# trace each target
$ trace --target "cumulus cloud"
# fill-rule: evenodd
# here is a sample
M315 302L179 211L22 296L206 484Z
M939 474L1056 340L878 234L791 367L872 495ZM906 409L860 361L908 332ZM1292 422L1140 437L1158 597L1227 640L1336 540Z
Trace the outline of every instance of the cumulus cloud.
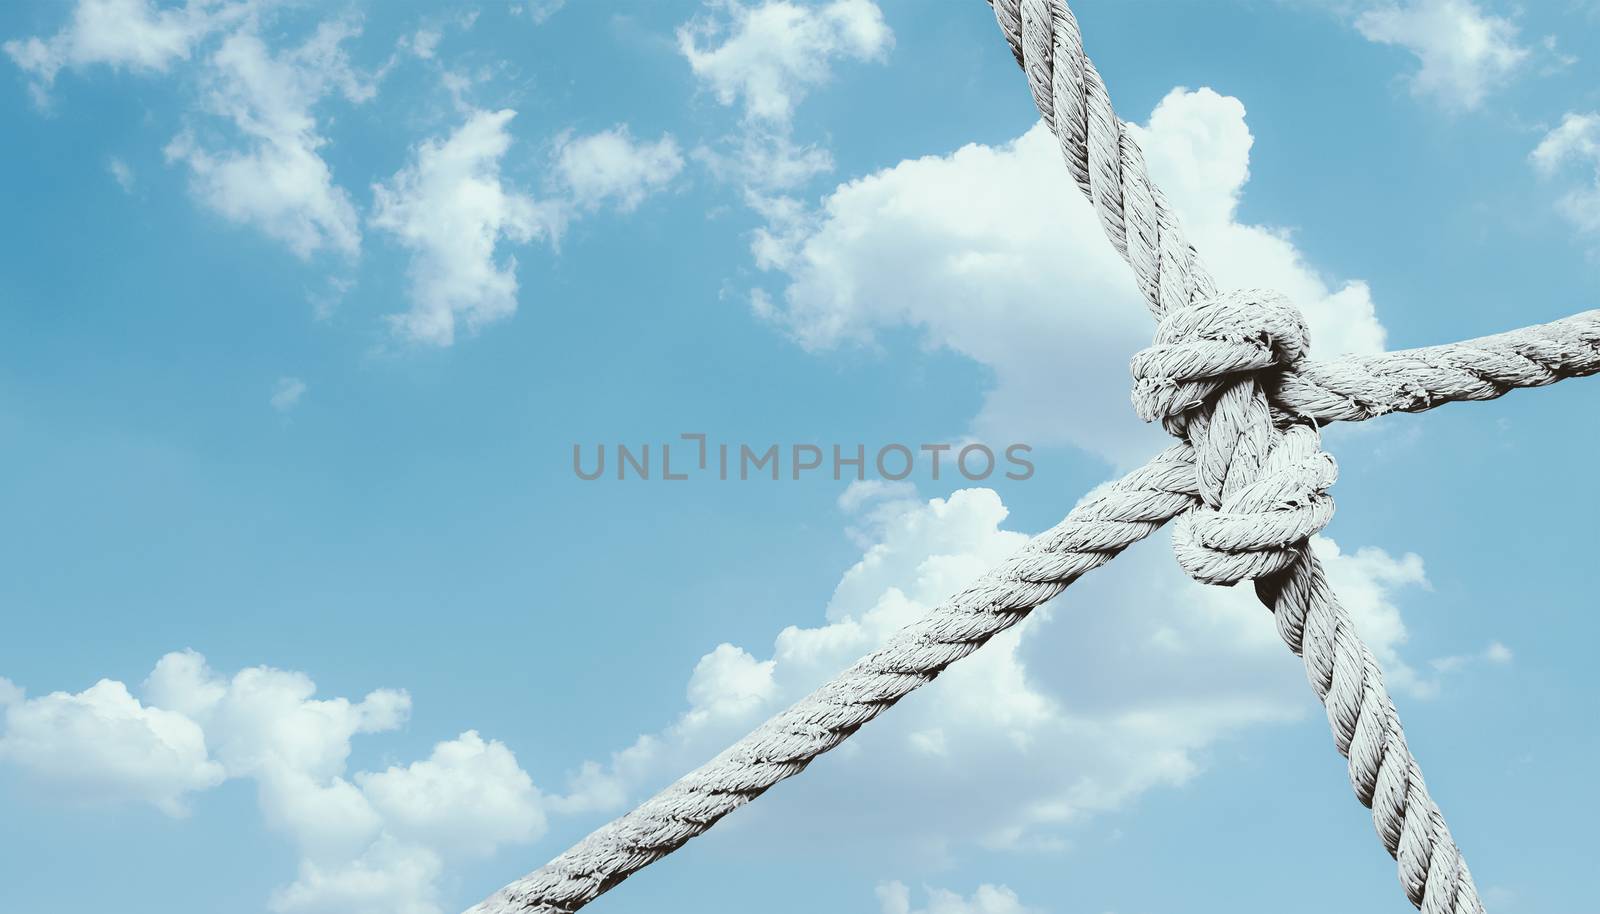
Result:
M951 891L942 889L925 889L926 907L912 908L910 888L897 880L878 884L876 890L881 914L1037 914L1037 910L1023 905L1015 892L1007 887L981 884L969 898Z
M300 47L276 54L250 30L231 33L209 59L205 76L205 107L232 125L242 143L217 147L190 129L178 134L165 149L168 160L189 166L194 194L200 201L232 222L253 226L286 245L303 259L323 248L352 257L360 246L359 219L346 191L335 184L330 168L317 151L327 142L319 133L313 106L334 91L355 102L371 99L376 86L353 68L341 44L358 31L346 22L325 22Z
M1531 154L1531 161L1542 176L1552 178L1565 174L1577 174L1577 181L1558 201L1559 210L1575 228L1587 234L1600 234L1600 113L1581 114L1568 112L1559 126L1548 132Z
M803 799L777 793L766 804L799 834L810 820L856 839L915 847L920 859L933 859L962 846L1051 851L1068 845L1085 821L1121 808L1146 791L1184 784L1205 769L1211 748L1228 735L1297 718L1316 706L1301 669L1250 588L1203 588L1181 575L1164 540L1135 548L1018 627L1003 634L855 737L826 764L811 769ZM765 652L723 643L706 654L690 674L684 713L663 730L646 734L605 762L574 772L563 795L551 801L566 810L615 809L708 758L770 714L806 693L1018 548L1027 537L1004 526L1007 509L992 489L969 489L926 501L884 488L858 491L846 501L862 540L861 558L842 575L821 621L783 629ZM1426 583L1420 559L1371 549L1348 551L1321 537L1314 544L1363 634L1393 669L1405 669L1398 594ZM1004 771L1005 792L973 792L969 785L991 779ZM1402 695L1420 695L1426 687L1414 674L1395 683ZM1005 902L1002 890L990 889L962 904ZM928 900L930 912L957 899L934 893ZM909 898L891 887L889 903L910 905ZM874 797L869 811L860 807L860 796Z
M1119 465L1141 460L1164 443L1164 434L1136 421L1128 404L1127 359L1150 340L1153 325L1126 265L1115 253L1064 167L1053 135L1040 123L1014 141L997 147L973 143L949 154L910 160L838 186L815 211L789 200L767 207L768 223L752 244L756 263L786 281L779 294L755 290L753 306L809 350L872 344L881 330L904 326L920 329L929 344L949 348L991 369L994 380L972 430L981 437L1027 441L1036 446L1075 445ZM1175 90L1160 102L1146 125L1134 127L1153 175L1182 215L1186 231L1224 287L1261 286L1280 289L1297 302L1311 324L1313 351L1320 355L1381 351L1385 335L1367 286L1358 280L1335 285L1312 268L1284 229L1240 222L1235 214L1246 181L1252 140L1240 101L1208 90ZM1048 410L1039 406L1042 391L1050 391Z
M568 133L558 138L553 166L555 178L578 209L593 210L608 204L623 212L633 211L650 193L663 189L682 171L684 160L677 141L668 133L653 142L635 141L625 123L593 134L578 136Z
M453 344L459 327L471 331L515 313L517 306L516 257L496 258L500 242L524 243L536 238L554 238L559 228L559 209L506 185L499 167L512 141L507 126L516 113L509 110L470 112L464 124L447 138L426 140L417 147L413 161L385 183L374 185L373 225L394 235L411 253L411 309L391 318L399 335L417 343L445 346Z
M485 853L504 843L527 842L544 831L545 819L538 792L529 777L518 765L512 752L501 743L484 740L476 731L467 731L455 740L437 744L429 758L403 767L393 766L381 772L356 774L356 783L396 836Z
M271 910L285 914L442 914L436 885L444 866L438 854L426 848L404 844L384 836L355 859L329 863L313 859L302 860L296 882L274 892L269 904Z
M19 766L41 783L70 790L83 798L148 801L171 816L184 815L187 795L219 785L226 778L223 766L209 757L203 730L183 714L141 704L120 682L104 680L76 694L58 692L30 700L19 695L5 705L5 735L0 740L0 760Z
M1370 41L1403 47L1417 57L1421 67L1409 78L1413 93L1420 97L1431 98L1452 109L1477 109L1488 93L1508 82L1530 56L1530 49L1520 43L1517 26L1511 20L1490 14L1472 0L1413 0L1405 4L1391 3L1363 11L1354 22L1359 32Z
M147 802L169 815L183 815L193 795L235 778L254 782L264 820L292 841L301 856L295 880L272 894L270 908L289 914L441 914L436 883L448 862L539 837L546 825L541 796L506 745L469 731L435 745L428 758L374 772L346 773L354 737L399 729L409 716L410 699L404 692L379 688L359 700L317 697L315 683L302 673L255 666L225 678L210 669L202 655L189 651L162 656L136 696L121 682L103 680L85 691L30 698L0 679L5 728L0 738L0 758L32 779L86 800Z
M701 17L678 30L679 48L696 76L721 104L741 107L743 130L714 147L701 147L696 155L717 173L762 193L792 187L832 167L832 159L827 150L792 139L794 108L809 91L831 79L833 63L840 60L882 61L893 44L893 35L873 0L840 0L813 6L778 0L768 0L756 6L733 2L710 4L727 15Z

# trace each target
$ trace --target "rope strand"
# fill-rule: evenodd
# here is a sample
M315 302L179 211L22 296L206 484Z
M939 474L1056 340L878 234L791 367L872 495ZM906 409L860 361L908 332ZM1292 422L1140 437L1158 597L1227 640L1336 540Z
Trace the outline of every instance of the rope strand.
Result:
M1382 771L1386 790L1374 817L1386 848L1397 857L1406 896L1426 914L1483 914L1475 886L1411 755L1375 660L1359 638L1309 553L1308 537L1331 519L1332 503L1324 493L1336 474L1305 414L1315 407L1358 419L1398 409L1426 409L1446 399L1486 399L1514 387L1553 383L1568 366L1581 373L1596 354L1594 340L1565 326L1553 337L1528 331L1504 335L1495 343L1419 350L1374 360L1307 365L1305 324L1292 304L1271 293L1218 294L1192 246L1183 241L1177 217L1148 176L1139 147L1115 115L1103 82L1083 47L1081 32L1066 0L990 0L998 22L1025 73L1042 117L1057 136L1069 170L1095 210L1107 237L1130 266L1150 309L1160 322L1155 345L1134 357L1135 403L1146 419L1162 418L1171 433L1193 444L1201 506L1184 516L1173 533L1178 562L1197 580L1215 584L1289 575L1275 592L1302 596L1305 602L1287 605L1324 627L1332 649L1315 642L1307 664L1329 660L1329 688L1318 688L1364 804L1373 802L1367 786ZM1301 407L1268 401L1286 387L1306 401ZM1412 387L1398 375L1421 380Z
M843 742L856 730L1058 594L1078 578L1105 563L1196 503L1190 447L1180 444L1086 498L1061 523L1029 541L1017 553L826 684L759 727L704 766L688 774L629 813L600 828L537 871L509 885L470 910L467 914L568 914L711 827L724 816L781 781L801 772L812 760Z
M1559 320L1453 344L1323 361L1308 361L1267 381L1269 396L1280 423L1298 419L1324 424L1335 421L1360 421L1394 412L1421 412L1449 402L1496 399L1514 389L1546 386L1561 380L1600 373L1600 310L1591 310Z

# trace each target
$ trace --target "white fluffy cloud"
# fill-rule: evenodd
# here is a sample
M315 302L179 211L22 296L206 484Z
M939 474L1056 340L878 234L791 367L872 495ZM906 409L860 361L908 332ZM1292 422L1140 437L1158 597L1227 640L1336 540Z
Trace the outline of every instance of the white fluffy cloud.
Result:
M331 170L318 151L327 141L319 134L313 106L336 90L351 101L366 101L376 93L373 84L352 68L341 43L357 33L353 25L327 21L300 47L276 54L252 31L231 33L209 59L205 76L205 108L230 123L244 142L232 147L214 148L192 131L182 132L165 147L168 160L187 164L192 173L194 193L201 202L233 222L253 226L285 244L302 259L323 248L349 256L357 253L360 243L359 219L346 191L335 184Z
M315 683L301 673L256 666L225 678L214 673L199 654L181 651L161 658L136 697L121 683L105 680L77 694L57 693L31 699L5 680L0 680L5 729L0 732L0 758L40 783L71 791L79 799L146 802L171 815L183 815L191 796L233 778L254 781L264 819L292 841L301 855L296 880L273 894L269 907L288 914L440 914L435 883L449 861L539 837L546 825L541 796L506 746L469 731L434 746L429 758L375 772L346 773L354 737L397 729L407 720L411 701L405 693L381 688L359 700L317 698Z
M1041 123L1010 144L970 144L948 155L909 160L841 185L813 212L786 200L768 209L769 226L757 234L753 252L759 267L781 274L787 283L776 297L757 289L753 304L810 350L873 342L876 331L899 326L919 327L928 342L960 353L992 369L995 379L973 431L982 437L1027 441L1036 446L1072 444L1121 464L1141 460L1163 444L1163 434L1137 422L1128 403L1128 357L1150 342L1153 325L1126 265L1115 253L1064 167L1053 135ZM1179 90L1161 101L1146 126L1134 128L1154 177L1183 216L1186 231L1223 285L1279 288L1298 303L1310 324L1315 354L1381 351L1384 333L1365 282L1331 283L1311 268L1286 231L1236 220L1252 142L1242 103L1209 90Z
M5 42L2 49L34 80L34 96L41 102L60 69L104 65L140 72L164 72L176 61L188 58L195 42L242 11L241 4L224 4L209 0L193 0L179 7L158 8L149 0L78 0L69 22L53 36L46 38L33 37Z
M741 107L743 128L716 147L700 147L695 154L716 173L760 193L792 187L832 167L832 157L825 149L794 141L792 123L796 105L812 89L831 79L833 63L839 60L882 60L893 43L893 35L873 0L836 0L822 5L805 5L784 0L770 0L753 6L735 2L715 2L708 4L727 13L722 17L701 17L678 30L679 49L700 81L724 105Z
M565 190L574 206L590 211L608 203L622 212L633 211L650 193L663 189L682 171L684 160L676 140L668 134L653 142L635 141L624 124L597 133L581 136L564 135L558 139L553 168L557 181Z
M416 150L413 162L384 184L374 185L373 225L395 235L411 252L411 310L391 318L402 337L420 343L447 346L454 342L459 326L471 331L515 313L517 306L516 260L511 254L497 260L497 250L502 240L517 243L554 236L560 226L557 206L541 203L503 183L499 166L512 141L507 127L515 111L471 111L465 123L447 138L425 140Z
M455 740L437 744L429 758L403 767L393 766L384 771L355 775L362 792L383 818L392 833L401 837L485 854L504 843L526 842L544 832L545 820L539 794L528 775L520 769L511 751L501 743L483 740L476 731L467 731Z
M1558 205L1564 216L1581 232L1600 235L1600 113L1567 113L1560 124L1544 137L1530 156L1536 170L1545 177L1554 177L1567 172L1576 173L1580 178L1561 198Z
M77 694L58 692L30 700L15 693L4 705L5 728L0 743L0 759L18 766L46 784L67 788L87 798L149 802L170 815L184 815L187 795L219 785L226 778L223 766L209 757L203 730L183 714L142 704L119 682L104 680Z
M1453 109L1476 109L1488 93L1508 81L1531 54L1519 41L1517 26L1508 19L1488 13L1473 0L1412 0L1403 4L1390 3L1367 10L1356 18L1356 28L1370 41L1404 47L1417 57L1421 67L1409 78L1413 92L1420 97L1430 97Z
M1037 914L1036 910L1023 905L1015 892L1007 887L981 884L969 898L947 890L934 888L925 889L926 907L912 908L911 890L902 882L890 881L879 884L876 889L881 914Z
M1186 783L1205 767L1209 748L1231 733L1296 718L1316 706L1302 672L1250 588L1202 588L1178 571L1163 536L1076 585L1065 598L995 640L864 730L825 764L811 769L803 799L766 801L795 833L806 833L806 821L852 824L845 835L917 849L919 859L935 859L963 845L1050 851L1068 845L1084 820L1118 809L1147 790ZM1003 526L1007 511L993 490L969 489L926 501L906 497L904 488L862 487L845 500L863 544L860 560L843 575L821 622L782 630L767 653L723 643L704 656L690 675L686 711L667 728L642 737L604 764L591 764L575 774L558 805L567 810L615 809L711 756L770 714L806 693L1016 549L1027 537ZM1363 634L1392 670L1408 671L1401 652L1406 636L1396 595L1426 583L1420 558L1367 549L1347 552L1328 539L1314 543ZM1404 671L1393 682L1402 695L1426 696L1434 685ZM961 904L1015 903L993 888ZM969 785L989 781L1003 771L1006 790L974 792ZM929 911L958 899L934 893ZM893 888L887 903L909 905L909 898ZM874 797L870 816L858 809L860 796Z
M202 116L166 144L166 159L188 165L196 200L229 220L261 230L304 258L321 249L354 256L360 245L359 219L347 193L338 185L319 151L325 144L314 109L334 92L355 103L373 97L377 76L358 73L341 46L359 30L347 21L324 21L297 47L271 47L262 37L275 0L191 0L181 5L159 5L148 0L78 0L69 21L54 36L6 42L5 52L32 78L34 95L42 104L60 69L102 65L144 73L167 73L178 63L204 53L204 64L185 74L197 78ZM131 174L124 165L113 171L126 190L131 186Z
M811 88L828 80L830 61L842 58L865 60L877 59L892 45L892 34L873 0L833 0L825 5L809 6L782 0L770 0L754 7L735 2L720 5L729 10L731 22L722 24L703 19L678 30L679 48L697 76L707 84L723 104L742 103L747 118L778 123L788 123L798 100ZM702 38L713 42L702 47Z

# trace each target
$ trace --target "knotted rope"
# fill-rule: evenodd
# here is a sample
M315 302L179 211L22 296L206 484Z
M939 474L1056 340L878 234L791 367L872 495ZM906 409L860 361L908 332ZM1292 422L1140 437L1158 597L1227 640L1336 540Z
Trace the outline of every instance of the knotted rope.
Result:
M1412 903L1429 914L1479 914L1483 910L1471 875L1422 779L1375 660L1330 588L1307 539L1330 522L1334 505L1326 493L1337 476L1334 459L1320 449L1320 433L1308 423L1276 427L1261 381L1302 361L1310 343L1304 323L1290 302L1273 292L1244 291L1225 294L1168 312L1157 329L1156 344L1133 357L1135 407L1147 421L1156 419L1193 446L1199 506L1180 517L1173 531L1174 552L1182 568L1199 582L1230 585L1255 579L1261 600L1276 613L1283 640L1304 660L1310 682L1326 707L1337 748L1348 758L1351 782L1360 801L1373 809L1374 825L1387 850L1397 859L1401 883Z
M1063 0L991 0L999 25L1026 73L1041 114L1060 140L1066 163L1117 250L1128 261L1158 325L1155 344L1134 358L1136 408L1183 440L1128 475L1095 491L1054 527L825 685L784 710L715 758L541 867L469 910L468 914L570 914L837 746L868 722L1129 546L1176 517L1174 548L1180 564L1197 580L1226 584L1251 579L1327 710L1337 748L1348 758L1352 785L1398 865L1406 896L1426 914L1477 914L1482 911L1473 882L1409 751L1376 661L1360 639L1305 540L1332 517L1333 459L1321 451L1316 424L1432 409L1449 401L1491 399L1509 391L1600 372L1600 311L1459 344L1323 362L1308 361L1305 327L1294 307L1273 293L1232 292L1220 294L1144 166L1142 154L1111 108L1105 86L1083 50L1077 23Z
M1284 609L1301 617L1279 625L1286 636L1312 623L1327 639L1284 639L1302 657L1319 698L1326 704L1336 746L1347 758L1358 800L1374 809L1374 823L1386 849L1396 858L1406 896L1426 914L1479 914L1483 910L1470 874L1422 780L1375 661L1326 583L1307 538L1330 522L1334 506L1325 492L1337 476L1333 459L1322 451L1314 425L1275 426L1265 384L1303 361L1310 340L1298 309L1275 292L1232 292L1217 296L1193 248L1183 242L1177 218L1149 178L1138 145L1115 115L1103 83L1084 50L1080 29L1065 0L992 0L996 17L1027 76L1039 110L1058 138L1070 170L1093 205L1108 237L1130 265L1159 324L1154 345L1133 357L1136 410L1193 445L1198 493L1204 503L1181 518L1173 533L1174 552L1185 571L1203 583L1229 584L1256 579L1263 601L1273 611L1289 592L1302 598Z

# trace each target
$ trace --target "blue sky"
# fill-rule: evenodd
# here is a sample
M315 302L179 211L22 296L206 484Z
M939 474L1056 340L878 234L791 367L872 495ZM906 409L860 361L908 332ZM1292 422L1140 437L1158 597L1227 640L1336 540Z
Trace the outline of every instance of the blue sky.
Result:
M1135 288L1061 165L987 6L980 2L318 4L254 0L85 0L3 6L0 286L1 599L12 633L0 643L0 856L7 914L74 907L128 911L431 914L461 910L692 767L1064 514L1086 490L1162 446L1128 408L1126 360L1151 334ZM1408 910L1298 667L1251 596L1185 581L1160 534L1097 573L798 777L597 902L596 911L851 911L869 914L1163 914L1167 912ZM1312 322L1314 354L1399 348L1478 336L1593 308L1600 288L1600 8L1591 2L1233 0L1206 3L1076 3L1089 49L1195 242L1225 285L1268 284L1292 294ZM1583 382L1330 432L1340 513L1317 547L1386 670L1415 750L1494 912L1578 910L1600 797L1593 781L1594 526L1595 388ZM736 444L1029 443L1031 479L933 477L926 461L904 482L576 479L572 446L678 442L685 431Z

